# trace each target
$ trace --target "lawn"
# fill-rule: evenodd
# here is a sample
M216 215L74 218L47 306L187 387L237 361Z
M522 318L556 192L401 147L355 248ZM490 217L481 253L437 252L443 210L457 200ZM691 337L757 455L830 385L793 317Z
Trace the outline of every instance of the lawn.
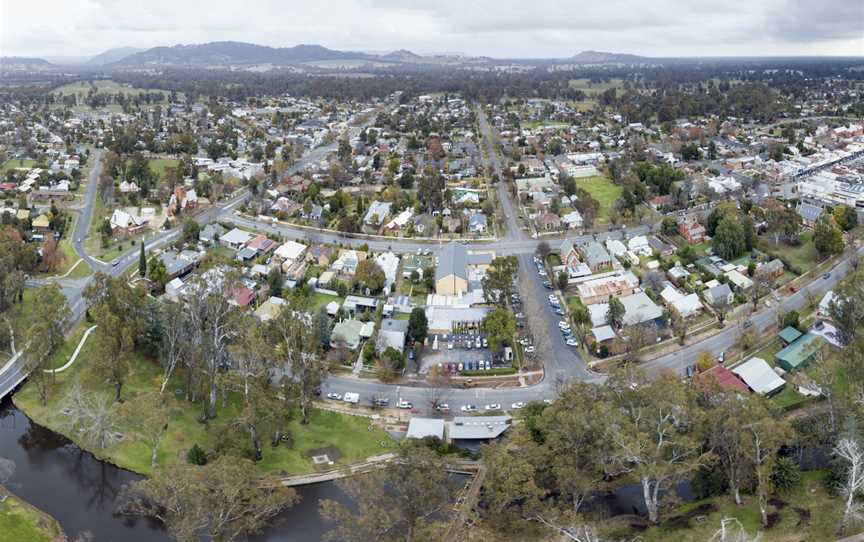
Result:
M537 121L529 121L521 123L522 127L524 128L533 130L542 127L562 128L566 128L570 125L567 123L556 121L547 121L539 120Z
M326 307L330 302L335 301L341 305L344 302L345 298L321 293L319 292L314 292L311 298L311 311L316 314L320 309L322 307Z
M0 532L3 540L34 542L61 540L65 540L60 526L54 519L14 496L9 496L0 506ZM5 495L6 491L0 487L0 494Z
M80 81L61 86L51 91L65 96L78 94L87 95L95 84L98 93L107 93L114 94L121 93L132 96L136 96L146 92L162 92L168 98L170 91L154 89L143 89L129 86L118 83L112 80L98 80L94 81ZM178 99L182 100L183 93L178 93Z
M759 249L773 257L780 257L792 267L789 269L799 275L804 273L821 260L812 240L812 232L807 232L801 233L800 238L801 243L797 246L791 246L784 243L775 244L768 236L762 236L758 238L757 245Z
M11 159L5 162L0 168L0 173L4 174L8 171L18 168L31 168L35 166L36 162L35 160L29 159L19 158L21 159Z
M611 88L616 87L623 87L623 79L613 78L603 82L595 83L585 77L580 79L570 79L569 84L570 88L584 92L587 95L598 95Z
M152 448L145 436L145 425L151 412L160 404L168 414L168 428L157 453L157 465L185 462L185 453L196 443L209 452L216 449L220 430L233 434L239 430L230 425L242 408L242 397L231 392L226 406L220 401L217 419L205 424L199 422L203 404L186 402L178 391L182 388L182 376L178 375L169 383L164 394L159 393L161 370L159 364L136 352L130 355L130 372L123 388L123 403L115 406L114 416L115 430L123 435L123 439L100 450L86 445L64 425L66 418L60 411L71 382L78 380L89 395L98 394L113 396L113 388L109 388L103 379L97 377L87 368L96 350L94 338L103 331L97 329L89 338L72 368L56 376L56 385L46 406L41 405L35 384L29 381L14 397L15 404L37 423L64 434L101 458L124 468L144 474L152 473L150 461ZM257 464L262 471L295 474L309 473L315 471L309 452L324 450L337 465L352 463L380 453L392 440L380 429L369 430L369 421L365 418L315 410L312 415L310 425L301 426L298 413L288 425L295 444L290 448L284 445L273 449L265 439L262 461ZM64 364L75 345L67 345L57 354L56 365ZM82 330L77 330L70 342L77 344L77 338ZM240 439L240 445L247 445L245 439Z
M796 390L795 384L787 380L787 383L781 392L771 397L770 401L776 406L785 410L790 410L795 408L811 399L802 395Z
M157 159L152 159L148 161L148 165L153 172L158 174L160 179L165 177L165 170L170 167L175 168L179 164L179 160L173 159L166 159L161 158Z
M801 472L801 485L786 495L782 495L769 502L769 514L778 513L777 522L767 530L761 529L759 508L754 496L743 495L744 504L738 507L728 495L689 503L661 512L662 523L638 533L638 539L647 542L657 542L674 540L678 542L705 542L719 529L721 518L736 518L751 536L761 531L764 542L789 542L803 540L835 540L834 531L842 511L839 500L833 499L827 494L821 481L825 471ZM616 534L621 535L625 529L618 529Z
M590 193L592 197L598 201L600 205L597 216L597 222L604 222L608 220L609 213L614 203L621 195L623 191L621 187L614 184L607 178L596 176L576 179L577 186L584 189Z

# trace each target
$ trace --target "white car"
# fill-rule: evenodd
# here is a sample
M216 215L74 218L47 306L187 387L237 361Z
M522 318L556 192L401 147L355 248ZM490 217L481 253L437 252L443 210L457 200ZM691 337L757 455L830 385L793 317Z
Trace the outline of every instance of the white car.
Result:
M342 399L342 395L338 393L332 392L327 394L327 398L332 400L336 400L338 401Z
M413 408L413 406L411 402L405 400L400 398L396 405L397 408L402 409L409 409Z
M578 346L578 341L575 339L571 338L566 340L566 344L569 346L574 347Z
M469 405L464 405L459 408L463 412L473 412L477 410L477 407L474 405Z
M563 320L559 321L558 326L561 329L568 329L570 328L570 324L566 321Z
M490 411L501 410L501 405L496 403L492 403L494 404L488 404L484 407L486 411Z
M450 408L448 404L446 403L440 403L436 408L437 411L442 412L449 412Z
M526 353L533 353L535 352L535 348L532 344L532 346L528 346L524 349Z
M516 402L511 405L511 408L516 410L524 408L525 404L524 402L518 401L520 402Z

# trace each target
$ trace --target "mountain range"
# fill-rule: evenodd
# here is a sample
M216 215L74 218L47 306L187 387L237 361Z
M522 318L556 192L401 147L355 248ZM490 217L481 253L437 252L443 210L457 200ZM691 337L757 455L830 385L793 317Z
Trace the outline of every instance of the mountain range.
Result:
M97 55L78 57L50 57L45 59L14 57L5 57L0 62L5 66L38 66L44 69L52 64L60 66L74 66L97 69L125 69L171 67L206 68L259 65L285 66L308 65L339 67L361 67L366 64L385 65L457 64L494 62L492 58L442 55L421 55L405 49L400 49L386 54L333 50L320 45L303 44L291 47L274 47L234 41L222 41L199 44L166 46L159 46L144 50L130 47L111 49ZM644 62L646 58L633 55L593 51L584 51L569 58L554 60L583 64L636 64Z

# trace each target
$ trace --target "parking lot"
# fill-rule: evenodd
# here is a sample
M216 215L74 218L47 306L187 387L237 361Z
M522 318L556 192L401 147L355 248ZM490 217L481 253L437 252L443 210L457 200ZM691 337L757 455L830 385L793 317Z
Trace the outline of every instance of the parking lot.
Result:
M438 364L455 364L455 369L451 368L451 374L458 369L458 364L462 364L464 370L480 370L488 365L491 369L493 356L488 347L488 343L481 334L471 333L464 334L434 335L430 336L429 345L424 349L420 363L420 374L426 374L434 366ZM437 339L437 349L433 348Z

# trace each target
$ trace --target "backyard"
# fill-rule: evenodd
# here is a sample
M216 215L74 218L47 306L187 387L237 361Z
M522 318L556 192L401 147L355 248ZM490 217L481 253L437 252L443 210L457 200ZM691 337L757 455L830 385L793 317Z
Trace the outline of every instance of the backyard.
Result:
M791 266L791 270L797 274L803 274L817 263L820 259L812 239L812 232L808 231L800 234L800 244L796 246L792 246L782 242L776 244L767 236L760 236L757 241L757 247L772 257L779 257Z
M207 451L216 450L221 433L235 431L230 427L242 408L242 399L238 394L230 393L227 405L221 406L217 418L205 424L199 421L202 406L184 401L181 391L183 378L178 375L170 382L163 394L159 393L161 369L156 361L135 352L130 355L130 370L123 388L124 403L115 406L113 415L114 429L122 438L102 449L84 446L97 456L121 467L145 474L152 472L150 460L152 447L144 432L152 412L161 406L168 416L168 428L159 447L157 465L185 462L185 454L195 443ZM299 414L295 414L287 426L293 438L293 444L283 444L276 448L264 444L264 457L257 465L263 471L290 474L300 474L316 471L310 456L325 453L337 465L355 462L380 453L392 441L381 429L371 428L366 418L314 410L309 425L300 425ZM87 394L113 395L113 389L88 370L88 362L95 354L94 339L101 330L97 329L82 349L78 359L68 371L56 375L56 385L46 407L41 405L35 383L29 381L14 397L15 404L36 422L63 434L80 444L80 437L70 431L61 409L72 382L79 381ZM56 356L55 365L64 364L84 330L79 328Z

